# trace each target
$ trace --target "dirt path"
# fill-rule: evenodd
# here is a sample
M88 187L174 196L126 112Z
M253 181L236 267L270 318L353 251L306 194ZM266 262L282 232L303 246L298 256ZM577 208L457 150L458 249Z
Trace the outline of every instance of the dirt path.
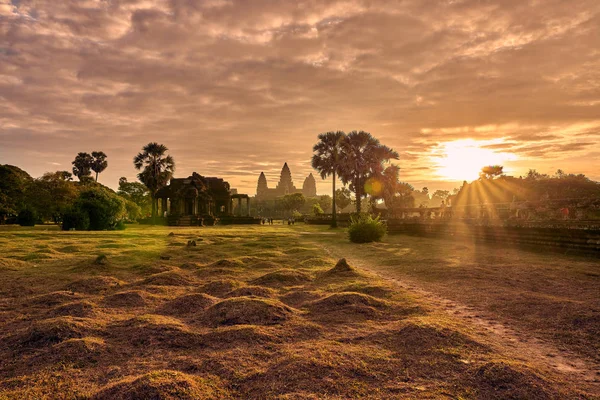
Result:
M322 243L314 242L321 247L333 258L339 258L346 257L349 263L354 266L374 274L385 280L390 281L394 286L409 292L435 309L450 315L474 328L475 332L485 341L496 347L499 352L513 359L536 366L542 370L557 373L563 376L566 381L579 388L600 396L600 366L590 361L582 359L575 353L557 348L553 343L535 337L529 332L521 328L517 328L498 321L493 316L475 308L443 297L427 289L423 284L409 279L401 273L391 276L389 271L384 275L365 258L349 257L339 250Z

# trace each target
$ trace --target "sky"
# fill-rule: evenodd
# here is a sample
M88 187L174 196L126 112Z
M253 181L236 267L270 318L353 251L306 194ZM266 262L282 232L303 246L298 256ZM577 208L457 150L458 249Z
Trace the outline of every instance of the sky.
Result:
M287 161L297 187L311 171L310 160L318 132L365 130L400 153L401 178L417 188L452 189L465 179L474 179L482 165L502 164L508 174L518 176L533 168L551 174L559 168L600 180L600 35L600 0L400 0L396 1L360 0L337 1L295 0L0 0L0 163L17 165L37 177L47 171L69 170L77 152L105 151L109 165L99 181L116 189L120 176L136 179L132 159L142 146L153 141L165 144L176 161L176 178L196 173L225 178L241 192L255 194L259 173L264 170L271 188L275 186L283 163ZM317 176L318 193L329 193L331 184Z

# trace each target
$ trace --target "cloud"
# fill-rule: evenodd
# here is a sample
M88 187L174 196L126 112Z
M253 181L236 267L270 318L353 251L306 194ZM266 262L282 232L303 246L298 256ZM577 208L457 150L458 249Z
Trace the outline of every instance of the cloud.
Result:
M593 157L600 125L600 3L594 0L536 2L459 0L455 1L307 0L294 1L240 0L116 0L109 2L90 0L22 0L18 2L0 2L0 158L14 164L40 176L52 162L67 166L78 151L104 150L109 156L109 167L100 179L114 188L120 176L136 177L131 160L143 145L153 140L167 144L178 163L177 174L199 173L225 177L242 191L254 193L256 177L263 169L273 184L284 161L291 166L297 186L310 171L311 148L319 131L365 129L400 152L402 172L419 182L434 179L428 162L432 151L441 143L467 138L484 141L503 139L486 148L527 157L527 165L546 165L546 157L566 163L561 168L599 178L600 163ZM328 192L328 183L317 179L320 192Z

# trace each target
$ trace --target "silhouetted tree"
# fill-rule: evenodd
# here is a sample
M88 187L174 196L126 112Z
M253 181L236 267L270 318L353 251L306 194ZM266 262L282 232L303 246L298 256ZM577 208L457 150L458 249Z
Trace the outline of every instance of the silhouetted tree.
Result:
M351 195L352 193L348 188L344 187L341 188L336 190L335 194L336 204L339 205L340 209L343 209L347 207L352 203L352 199Z
M497 165L489 165L491 166L486 166L481 169L480 176L481 179L493 179L494 177L501 176L503 173L503 166Z
M342 145L346 136L344 131L330 132L322 133L318 135L319 142L313 146L313 150L314 154L312 158L312 167L317 170L323 179L331 175L332 177L332 227L337 227L336 196L336 175L340 174Z
M342 146L340 177L344 184L349 184L350 190L354 192L356 197L356 210L359 214L362 208L361 203L362 198L365 194L364 187L365 183L369 177L381 175L384 169L384 164L391 159L399 159L398 153L392 149L382 144L368 132L360 131L353 131L347 135Z
M96 183L98 180L98 174L104 171L107 167L107 160L106 162L107 155L103 152L102 151L98 152L95 151L91 153L92 159L90 169L96 173L96 178L95 176Z
M91 177L91 170L93 159L91 155L85 152L81 152L77 154L76 159L72 162L73 168L73 175L77 176L80 181L85 180L85 177Z
M143 215L146 215L151 212L151 204L152 200L148 188L143 184L139 182L128 182L126 177L121 177L119 180L119 186L117 194L138 205L140 208Z
M156 201L155 196L158 190L167 184L172 177L175 169L175 163L173 157L166 154L168 149L165 145L152 142L143 147L142 151L135 156L133 161L136 169L142 171L138 174L138 178L149 190L152 201L152 217L154 223L156 215Z
M28 204L36 211L36 214L44 220L52 219L56 223L62 222L62 217L67 210L73 205L79 194L78 187L72 180L72 175L68 171L46 172L42 177L35 179L29 187L27 191Z
M298 210L303 207L306 201L305 196L301 193L294 193L283 196L282 201L284 209L288 211Z

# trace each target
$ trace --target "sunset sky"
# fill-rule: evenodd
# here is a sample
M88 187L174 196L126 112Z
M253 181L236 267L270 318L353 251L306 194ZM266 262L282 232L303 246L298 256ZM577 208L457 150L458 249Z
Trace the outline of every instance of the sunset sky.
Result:
M0 163L17 165L36 177L47 171L69 170L77 152L101 150L108 154L109 167L100 177L101 182L116 189L120 175L135 179L132 158L144 144L155 140L168 146L176 161L178 178L196 171L203 175L224 177L242 192L254 194L259 173L264 170L272 188L285 161L289 164L297 187L311 170L310 159L317 134L329 130L366 130L400 153L401 179L419 187L451 189L464 179L474 179L481 165L502 164L509 175L525 174L530 167L549 174L560 168L600 180L600 35L600 0L497 0L314 1L218 0L0 0ZM329 193L330 182L318 180L319 193Z

